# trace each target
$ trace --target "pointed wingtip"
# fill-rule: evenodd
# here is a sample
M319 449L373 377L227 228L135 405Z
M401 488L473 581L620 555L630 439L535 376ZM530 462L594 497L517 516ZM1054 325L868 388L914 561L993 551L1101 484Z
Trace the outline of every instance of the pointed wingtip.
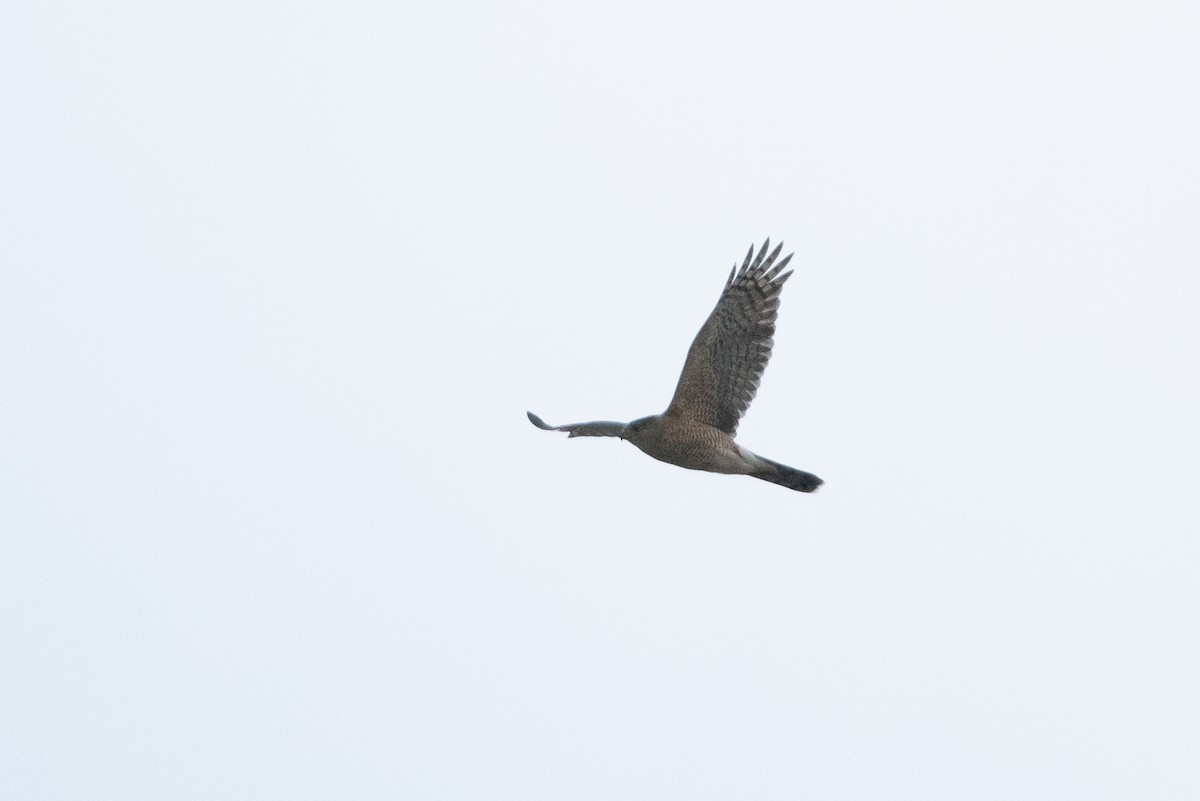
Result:
M795 253L790 253L778 262L765 274L765 279L781 284L785 282L788 276L792 275L792 271L783 272L793 257Z
M553 430L553 427L546 424L541 418L530 411L527 411L527 416L531 423L540 429L545 430Z
M751 269L752 272L757 272L762 265L770 244L770 239L767 237L754 259ZM753 245L751 249L753 252Z

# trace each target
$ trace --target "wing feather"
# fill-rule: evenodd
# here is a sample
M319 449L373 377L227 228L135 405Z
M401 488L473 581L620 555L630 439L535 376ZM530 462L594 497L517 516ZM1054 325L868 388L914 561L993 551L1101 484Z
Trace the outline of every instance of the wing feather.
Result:
M568 438L583 436L621 437L626 429L625 424L612 421L596 421L577 423L558 426L552 426L546 423L537 415L531 412L527 411L528 418L532 424L543 430L568 432Z
M778 261L782 242L768 256L769 238L755 256L753 244L739 270L736 264L714 309L692 343L667 414L675 414L708 424L734 436L740 419L754 398L772 351L775 326L782 287L792 272L782 272L792 257L792 253Z

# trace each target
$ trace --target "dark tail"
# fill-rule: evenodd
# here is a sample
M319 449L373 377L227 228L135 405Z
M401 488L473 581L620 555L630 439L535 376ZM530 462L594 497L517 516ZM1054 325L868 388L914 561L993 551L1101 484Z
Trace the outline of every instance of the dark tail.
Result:
M753 477L781 485L793 490L804 492L814 492L824 483L818 476L760 457L770 468L758 472L750 473Z

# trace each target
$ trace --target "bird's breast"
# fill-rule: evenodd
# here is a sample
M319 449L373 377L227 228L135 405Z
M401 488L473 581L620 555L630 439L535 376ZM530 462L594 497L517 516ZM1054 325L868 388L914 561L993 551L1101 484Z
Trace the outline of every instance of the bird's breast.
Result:
M680 418L664 417L659 424L631 441L642 451L656 459L685 468L712 472L732 474L746 474L752 469L731 436L707 424Z

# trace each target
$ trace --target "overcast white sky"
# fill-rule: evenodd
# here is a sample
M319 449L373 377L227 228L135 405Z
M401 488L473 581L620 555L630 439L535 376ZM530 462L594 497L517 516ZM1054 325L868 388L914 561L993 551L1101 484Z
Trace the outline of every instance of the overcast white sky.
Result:
M4 799L555 799L1087 799L1200 799L1200 225L1200 11L1187 2L585 4L581 3L7 3L0 12L0 791ZM746 247L768 235L795 251L770 366L739 436L747 447L825 478L819 494L666 466L615 440L570 440L533 429L527 408L555 423L641 417L666 406L689 343Z

